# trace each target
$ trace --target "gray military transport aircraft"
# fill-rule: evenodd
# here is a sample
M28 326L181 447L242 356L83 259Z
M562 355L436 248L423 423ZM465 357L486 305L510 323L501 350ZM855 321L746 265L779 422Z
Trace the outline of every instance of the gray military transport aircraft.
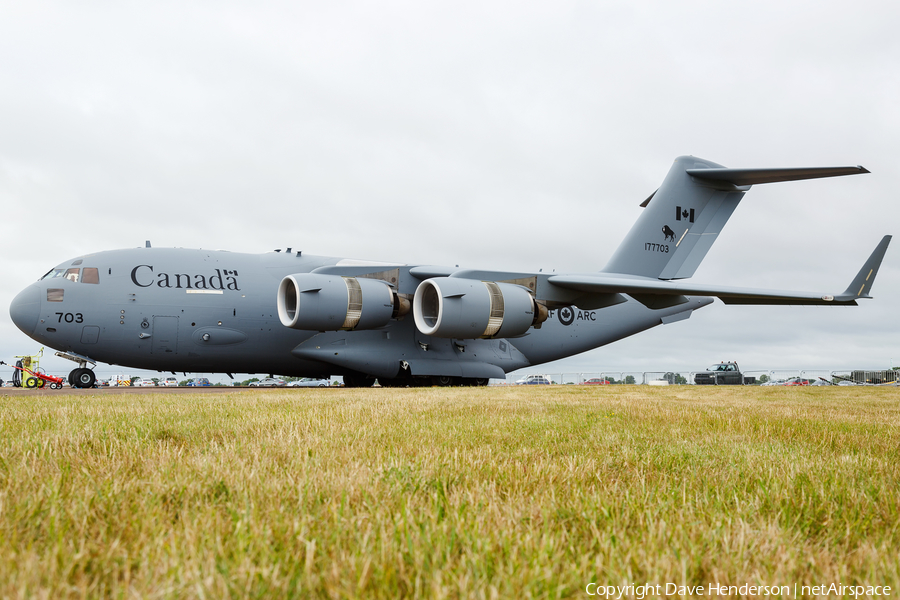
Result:
M102 362L136 368L177 372L260 373L310 377L341 376L350 387L412 385L485 385L489 378L504 378L507 372L578 354L660 325L686 319L717 297L727 304L852 305L868 297L891 236L885 236L843 293L803 293L675 282L692 276L750 185L766 183L866 173L863 167L780 169L733 169L693 157L677 158L660 188L643 203L644 211L605 267L599 272L562 274L492 271L374 262L308 255L291 249L261 254L149 247L98 252L63 262L16 296L9 309L12 320L24 333L80 365L68 375L73 387L92 387L96 376L87 365Z

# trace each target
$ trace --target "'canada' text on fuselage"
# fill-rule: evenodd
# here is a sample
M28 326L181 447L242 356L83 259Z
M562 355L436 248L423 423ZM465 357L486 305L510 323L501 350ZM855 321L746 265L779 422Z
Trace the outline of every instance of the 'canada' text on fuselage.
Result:
M157 287L164 288L226 290L241 291L236 279L238 275L237 271L215 269L215 274L206 277L200 274L191 275L182 273L171 275L166 272L155 274ZM151 287L154 283L154 268L150 265L137 265L131 272L131 279L134 284L142 288ZM142 283L142 281L149 281L149 283Z

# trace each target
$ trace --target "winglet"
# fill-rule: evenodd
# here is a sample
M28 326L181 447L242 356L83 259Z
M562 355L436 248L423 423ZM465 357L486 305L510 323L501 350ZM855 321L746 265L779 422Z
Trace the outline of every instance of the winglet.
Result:
M840 300L850 300L860 298L872 298L869 294L882 261L887 248L892 238L890 235L885 235L843 294L842 294L835 299Z

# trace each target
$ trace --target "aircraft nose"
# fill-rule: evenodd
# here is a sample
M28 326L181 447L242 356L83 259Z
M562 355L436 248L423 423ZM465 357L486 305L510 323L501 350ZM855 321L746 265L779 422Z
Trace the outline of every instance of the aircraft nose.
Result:
M10 316L15 325L26 334L30 336L34 331L36 327L40 313L40 288L36 285L31 285L16 296L10 305Z

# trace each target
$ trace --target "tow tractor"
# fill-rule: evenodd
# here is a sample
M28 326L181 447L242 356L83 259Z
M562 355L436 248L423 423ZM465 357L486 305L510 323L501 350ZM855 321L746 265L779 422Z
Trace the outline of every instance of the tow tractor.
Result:
M16 365L9 365L3 361L0 361L0 365L12 366L15 370L13 374L13 385L16 387L24 387L30 389L48 387L51 389L60 389L65 379L46 374L39 365L39 361L43 354L43 347L37 355L16 356L17 360Z

